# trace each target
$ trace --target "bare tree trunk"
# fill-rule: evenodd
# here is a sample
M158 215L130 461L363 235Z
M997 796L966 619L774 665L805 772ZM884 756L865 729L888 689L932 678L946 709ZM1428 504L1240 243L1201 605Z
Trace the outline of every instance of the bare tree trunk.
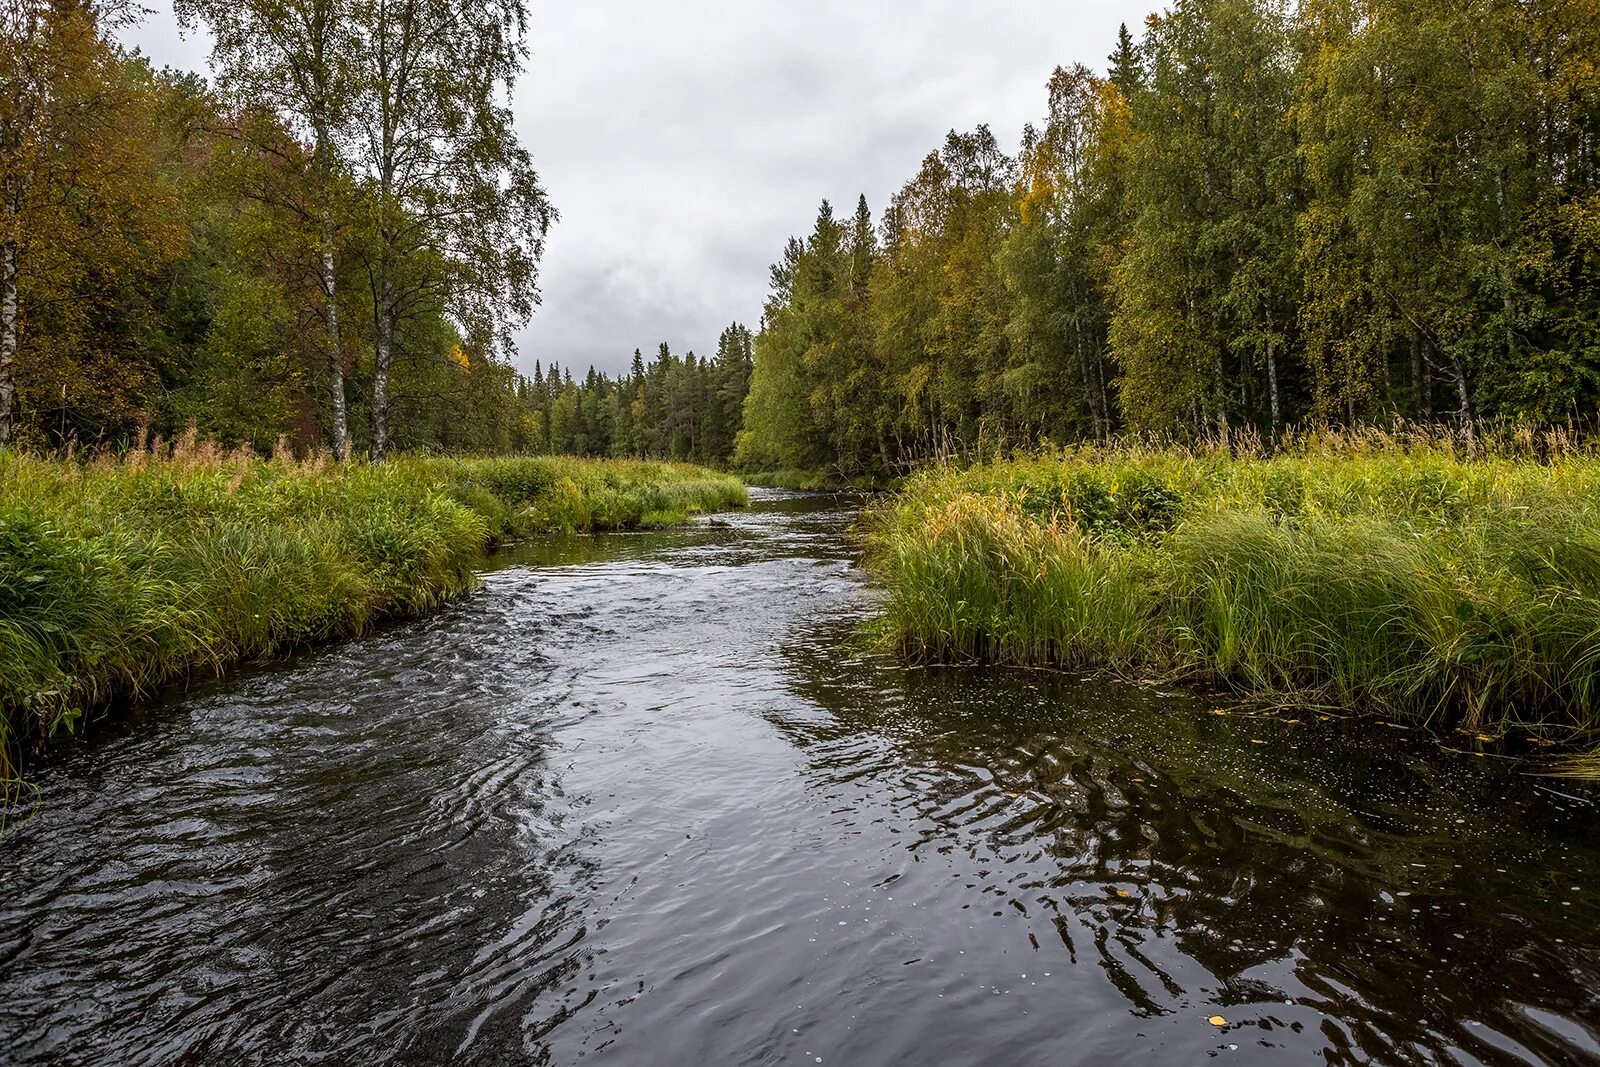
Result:
M380 288L371 407L372 432L371 455L373 462L380 463L385 459L389 444L387 430L388 387L394 331L394 289L385 263Z
M1213 349L1213 371L1214 379L1212 390L1217 407L1217 429L1224 443L1227 441L1229 429L1227 411L1226 381L1221 347ZM1218 324L1214 315L1214 333L1219 334Z
M324 215L321 257L322 282L324 293L324 320L326 335L330 408L330 442L335 459L343 463L348 457L349 445L342 348L337 305L337 282L331 221Z
M1446 351L1442 346L1433 343L1433 350L1445 359L1448 371L1453 379L1456 389L1459 405L1458 412L1465 434L1469 449L1475 449L1477 444L1473 406L1471 402L1470 391L1464 366L1453 352Z
M14 367L18 344L18 248L16 242L8 241L0 245L0 446L5 445L11 437L14 413L15 395Z
M1103 422L1101 441L1109 442L1112 430L1110 401L1105 372L1105 347L1103 339L1097 338L1095 361L1095 368Z
M1459 414L1464 427L1469 447L1475 449L1476 445L1475 422L1465 370L1452 354L1450 358L1460 404Z
M1418 422L1426 422L1431 420L1431 403L1429 395L1429 384L1422 353L1421 336L1414 327L1410 333L1410 345L1411 365L1415 397L1415 416Z
M1268 375L1270 415L1270 440L1275 445L1279 436L1281 424L1280 398L1277 363L1274 342L1268 341L1266 359Z

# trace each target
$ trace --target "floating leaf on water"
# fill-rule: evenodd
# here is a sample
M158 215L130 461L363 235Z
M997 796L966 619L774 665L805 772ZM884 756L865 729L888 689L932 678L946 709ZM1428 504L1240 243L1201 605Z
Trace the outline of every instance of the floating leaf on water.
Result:
M1131 896L1130 890L1120 888L1116 890L1116 895L1123 898L1126 898Z
M1223 1017L1219 1015L1214 1015L1208 1018L1207 1022L1213 1026L1222 1027L1227 1025L1227 1020Z
M1263 745L1267 743L1265 740L1259 739L1250 739L1250 743L1259 745Z

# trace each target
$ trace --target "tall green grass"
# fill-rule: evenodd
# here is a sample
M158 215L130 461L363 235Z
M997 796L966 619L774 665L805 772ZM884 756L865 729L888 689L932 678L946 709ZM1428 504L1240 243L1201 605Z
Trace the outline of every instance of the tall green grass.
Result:
M0 780L15 780L17 754L35 739L72 727L85 709L118 697L137 696L188 673L209 673L298 644L360 633L382 618L420 613L467 588L484 549L498 540L544 530L588 531L679 523L692 514L743 505L747 494L737 479L687 465L533 457L466 459L399 458L380 466L267 460L186 442L178 447L78 463L0 451Z
M867 563L888 591L884 630L905 655L916 662L970 660L1191 678L1289 702L1374 712L1398 721L1497 734L1518 727L1549 738L1579 743L1600 733L1600 460L1561 451L1535 456L1469 457L1456 448L1323 441L1275 456L1122 448L925 471L868 515Z

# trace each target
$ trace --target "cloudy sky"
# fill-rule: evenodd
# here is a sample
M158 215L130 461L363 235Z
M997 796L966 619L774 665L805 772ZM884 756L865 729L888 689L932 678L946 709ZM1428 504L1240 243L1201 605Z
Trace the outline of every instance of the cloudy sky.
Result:
M806 233L823 196L846 214L864 192L876 214L948 130L989 122L1004 146L1014 146L1023 124L1042 115L1045 82L1054 65L1078 62L1102 69L1120 20L1137 29L1149 7L1106 0L637 0L530 0L533 26L530 68L515 90L517 125L562 216L551 238L542 272L543 306L520 336L520 366L555 360L580 372L590 364L611 372L624 368L636 346L649 352L664 339L677 351L710 352L723 326L736 319L757 326L771 264L789 233ZM159 64L204 71L209 45L203 38L180 38L166 0L144 0L152 16L125 36Z

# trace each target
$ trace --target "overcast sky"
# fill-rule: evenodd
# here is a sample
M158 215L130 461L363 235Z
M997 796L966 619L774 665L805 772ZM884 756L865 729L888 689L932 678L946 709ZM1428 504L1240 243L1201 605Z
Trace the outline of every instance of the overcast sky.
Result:
M529 0L533 19L530 66L514 94L517 126L561 215L542 267L543 306L520 336L519 366L554 360L581 373L591 363L611 373L625 368L636 346L649 353L664 339L677 351L712 352L721 329L735 319L757 327L770 265L790 233L807 233L823 196L846 215L863 192L876 214L949 130L989 122L1003 146L1013 150L1023 124L1043 116L1047 76L1055 65L1081 62L1101 71L1121 20L1137 30L1149 7L1104 0L677 0ZM210 43L179 36L167 0L144 0L155 12L126 36L157 64L204 71Z

